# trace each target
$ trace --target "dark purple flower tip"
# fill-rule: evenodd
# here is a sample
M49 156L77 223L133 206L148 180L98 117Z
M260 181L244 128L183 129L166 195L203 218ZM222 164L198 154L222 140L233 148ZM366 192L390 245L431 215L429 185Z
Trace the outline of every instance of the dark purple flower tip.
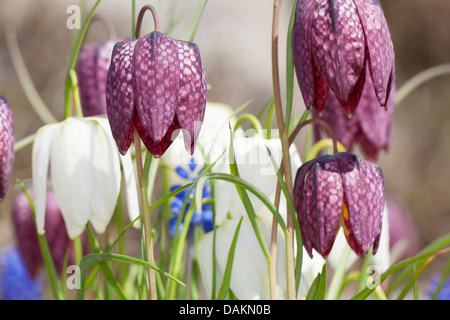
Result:
M37 234L35 222L28 198L24 192L19 192L14 197L11 208L12 218L19 249L23 257L27 267L32 277L35 277L44 265ZM74 255L73 242L68 236L66 231L65 224L55 194L52 190L48 190L47 193L45 222L46 228L45 236L57 271L61 275L65 260L66 252L69 251L68 262L69 265L75 263ZM33 197L33 191L29 190L30 196ZM85 246L87 241L84 241Z
M12 113L7 98L0 94L0 201L3 201L6 195L8 188L11 174L15 157L15 153L14 149L15 145L14 130L14 123Z
M352 115L357 107L365 83L366 75L371 77L373 81L373 89L381 106L385 106L391 90L392 81L394 77L394 52L391 38L381 5L378 0L343 0L339 1L319 0L306 0L297 2L295 21L292 32L292 39L293 61L299 85L307 108L314 107L320 116L327 100L329 89L333 91L346 113ZM366 64L371 72L366 74Z
M136 128L143 142L149 151L156 157L160 157L171 144L179 131L183 130L186 149L192 154L195 146L204 115L206 104L206 79L200 56L199 50L196 44L171 38L155 30L140 39L118 43L114 48L108 73L106 97L107 101L107 112L113 135L115 139L120 152L125 154L131 143L134 129Z
M294 199L302 234L304 246L311 258L313 248L324 257L327 257L333 245L339 227L343 227L348 242L353 251L360 256L367 253L372 246L374 254L377 251L381 232L383 211L385 202L384 197L384 183L382 171L376 164L363 160L350 153L337 153L339 154L321 156L303 164L297 172L294 188Z
M106 115L106 101L105 97L106 87L106 80L113 48L116 42L114 41L107 41L109 42L94 43L83 46L80 52L75 68L77 74L80 98L83 115L85 116Z
M321 119L327 123L331 128L336 139L350 152L355 144L360 146L367 159L377 160L380 150L388 150L390 142L394 113L394 105L395 83L393 83L393 89L386 106L386 109L380 107L377 97L373 89L372 79L367 76L366 81L359 104L352 118L349 118L345 111L339 107L340 103L335 94L330 92L325 106L326 112L322 115ZM322 138L321 128L315 125L314 136L316 142ZM312 113L315 119L320 117L314 109Z

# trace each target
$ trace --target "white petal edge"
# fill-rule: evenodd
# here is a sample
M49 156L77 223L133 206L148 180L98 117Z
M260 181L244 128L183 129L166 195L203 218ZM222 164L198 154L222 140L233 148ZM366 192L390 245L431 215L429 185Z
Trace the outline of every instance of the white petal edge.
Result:
M55 133L52 143L51 156L51 176L54 189L66 226L69 237L73 239L82 233L86 224L89 220L91 208L91 198L93 193L91 180L92 176L92 148L93 126L84 120L73 118L68 118L61 124L59 132Z
M112 135L108 135L101 124L99 120L89 119L93 129L91 162L92 170L92 175L91 180L93 193L91 197L91 213L89 219L96 231L100 234L104 232L111 219L115 209L120 190L121 176L120 161Z
M56 130L58 130L61 124L57 123L44 126L39 129L36 134L32 149L32 179L34 195L34 200L37 230L39 234L44 234L46 205L48 170L50 158L50 153L53 137Z
M140 214L140 205L138 191L138 186L136 178L135 168L133 162L131 158L131 152L127 152L124 156L119 153L116 148L114 143L114 139L112 135L111 128L108 121L105 117L96 116L90 118L100 123L108 137L112 141L113 149L118 155L123 172L123 176L125 188L126 196L127 211L130 221L135 220ZM140 219L134 222L132 227L139 229L141 225Z

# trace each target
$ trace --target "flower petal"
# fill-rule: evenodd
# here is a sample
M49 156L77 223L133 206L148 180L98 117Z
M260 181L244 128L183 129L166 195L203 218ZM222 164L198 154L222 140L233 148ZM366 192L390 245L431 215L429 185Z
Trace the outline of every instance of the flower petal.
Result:
M157 31L154 31L138 40L134 51L133 60L133 77L134 99L137 113L143 128L156 144L160 143L166 136L169 129L173 123L178 102L178 94L180 87L180 72L178 56L178 47L175 40Z
M135 112L135 121L136 129L142 141L151 154L156 158L160 158L170 146L176 138L178 136L180 127L178 121L175 116L172 123L166 132L166 134L160 142L156 142L150 135L144 127L140 121L140 119Z
M121 175L119 155L116 151L113 140L111 135L106 133L99 120L91 120L92 130L93 136L91 137L92 141L91 158L91 175L89 183L92 184L92 191L95 191L91 198L91 213L89 219L95 229L99 233L103 233L113 214L117 201L120 190Z
M292 33L293 64L294 64L298 83L300 87L305 104L308 109L313 105L315 95L312 59L312 40L310 35L312 26L313 11L317 1L311 0L306 0L304 1L297 1L296 13Z
M339 225L343 203L343 194L342 181L338 171L338 167L334 157L327 156L323 156L320 161L316 161L311 167L305 180L301 196L299 217L301 226L305 233L313 248L317 250L322 256L326 257L331 250ZM306 247L311 257L312 257L312 252L311 248Z
M386 105L386 109L379 107L375 93L373 89L372 79L368 76L366 80L367 83L361 98L360 104L364 104L365 108L358 109L358 117L363 134L369 143L361 143L363 150L367 154L373 159L377 159L378 150L383 149L387 150L389 146L390 142L394 112L394 94L391 94ZM391 90L395 93L395 82ZM373 144L373 148L369 147Z
M178 41L178 56L180 63L180 86L178 106L176 113L179 122L183 132L186 150L192 154L198 138L204 117L205 111L206 101L207 85L205 72L202 63L198 46L194 43L183 41Z
M353 155L342 153L337 158L344 188L344 195L348 210L349 223L351 230L351 235L362 252L367 253L373 244L373 251L376 253L378 245L377 241L380 235L382 223L383 210L385 205L384 194L384 183L382 171L376 164L362 160ZM352 245L353 239L348 239L351 246L355 249Z
M368 51L368 61L375 91L381 106L385 106L389 97L391 83L394 77L395 61L395 57L392 40L386 20L384 16L382 6L378 0L354 0L356 5L365 34Z
M67 118L54 134L51 149L51 173L54 190L65 222L69 237L73 239L82 233L89 218L91 210L91 202L94 195L91 180L93 175L92 164L92 157L94 129L88 122L80 119L71 118Z
M14 130L14 124L12 112L10 108L7 100L4 96L0 95L0 201L3 201L8 189L11 174L15 157L15 153L14 149L15 145Z
M61 124L57 123L44 126L37 131L32 150L32 176L34 195L34 200L37 229L40 234L44 234L45 216L46 211L47 191L48 168L49 166L51 148L54 135L60 128Z
M133 139L134 127L134 97L132 81L133 75L132 63L134 50L137 40L132 41L120 42L114 46L110 67L107 78L106 91L106 97L107 113L113 136L115 140L120 153L125 154L130 146Z
M107 77L109 66L110 66L111 56L115 43L112 40L105 43L96 43L85 45L80 52L75 69L77 73L82 110L84 116L88 116L106 114L106 101L105 97Z
M362 26L353 0L344 0L340 1L321 1L314 13L312 24L312 51L316 65L322 76L341 101L346 102L358 81L362 69L364 65L365 53L365 41Z
M94 43L83 46L78 56L77 62L75 68L77 74L79 91L80 99L84 117L92 115L91 110L99 105L98 96L97 84L96 77L96 52L98 48L98 44Z
M128 215L130 220L131 221L135 220L140 214L139 196L137 191L138 184L137 186L136 176L134 173L134 168L130 153L129 155L119 156L122 166L124 180L126 192L126 198ZM141 223L139 218L132 226L136 228L140 228Z
M383 211L382 228L380 236L379 245L377 251L375 255L373 255L372 260L375 265L379 266L382 272L386 271L391 265L390 237L389 216L387 208L387 204L386 204Z

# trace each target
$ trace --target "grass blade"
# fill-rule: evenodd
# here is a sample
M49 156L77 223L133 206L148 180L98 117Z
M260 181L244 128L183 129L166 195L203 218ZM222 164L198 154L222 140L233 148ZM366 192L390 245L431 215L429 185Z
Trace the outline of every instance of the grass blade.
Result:
M242 216L238 224L231 244L229 251L226 267L223 280L218 295L218 299L221 300L225 299L229 289L229 286L231 278L231 273L233 264L235 249L237 241L238 236L243 219L243 217Z

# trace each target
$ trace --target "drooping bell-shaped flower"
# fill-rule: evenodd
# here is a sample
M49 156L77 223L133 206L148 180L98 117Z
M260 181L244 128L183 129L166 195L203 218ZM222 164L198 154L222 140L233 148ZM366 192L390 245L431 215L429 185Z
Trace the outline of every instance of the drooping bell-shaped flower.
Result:
M352 115L357 107L367 77L371 77L373 81L373 88L380 106L386 106L390 93L395 71L394 62L395 58L391 37L381 4L378 0L306 0L297 2L295 22L292 33L292 40L293 60L299 85L307 108L314 107L320 116L324 110L330 88L333 91L347 114ZM369 72L365 72L367 64Z
M114 41L109 41L105 42L93 43L85 45L81 48L75 68L77 74L80 98L83 115L84 116L106 115L106 100L105 96L106 92L106 81L110 63L112 51L116 42Z
M86 118L68 118L59 123L47 125L38 130L33 146L32 157L32 165L33 187L35 198L36 220L37 228L39 233L44 234L48 169L50 168L51 180L64 220L69 237L72 239L80 235L85 228L86 223L90 222L98 233L103 233L113 214L119 194L121 182L121 165L123 170L127 194L128 213L132 221L139 215L139 208L138 199L131 155L121 156L117 152L107 120L99 117L90 117Z
M352 118L348 117L344 110L340 107L340 103L333 92L330 92L325 106L327 111L323 113L321 119L327 123L331 128L336 139L350 152L355 144L359 145L366 156L368 160L377 160L380 150L388 150L390 144L392 127L394 115L394 102L395 84L394 84L385 109L379 107L379 102L373 89L373 85L371 77L367 77L359 104ZM315 131L314 135L316 141L320 140L322 135L319 128L315 125ZM319 118L317 112L313 110L313 118Z
M13 164L15 157L14 147L15 147L14 129L14 125L12 113L7 98L0 94L0 201L3 201L6 195L8 189L10 177L12 170Z
M378 165L361 159L351 153L338 153L334 155L320 156L302 165L296 174L294 189L294 200L301 228L304 246L311 257L313 248L324 257L328 256L340 227L342 226L348 243L355 253L360 256L369 252L371 247L375 254L378 248L382 226L383 212L385 206L384 189L384 181L382 172Z
M12 204L11 211L13 224L19 249L31 276L35 277L44 264L37 235L36 226L32 211L27 195L22 191L15 195ZM64 222L55 194L50 188L47 192L45 219L46 230L45 235L56 270L60 274L62 273L66 255L69 252L67 264L70 265L74 263L74 252L72 240L68 237ZM31 198L33 198L33 189L29 190Z
M174 139L182 128L186 150L192 154L194 150L205 112L207 84L198 46L194 43L171 38L156 30L138 39L120 42L115 45L112 55L110 68L108 73L106 93L107 105L107 112L113 135L121 155L126 153L132 141L135 128L146 147L155 157L160 157L172 143Z

